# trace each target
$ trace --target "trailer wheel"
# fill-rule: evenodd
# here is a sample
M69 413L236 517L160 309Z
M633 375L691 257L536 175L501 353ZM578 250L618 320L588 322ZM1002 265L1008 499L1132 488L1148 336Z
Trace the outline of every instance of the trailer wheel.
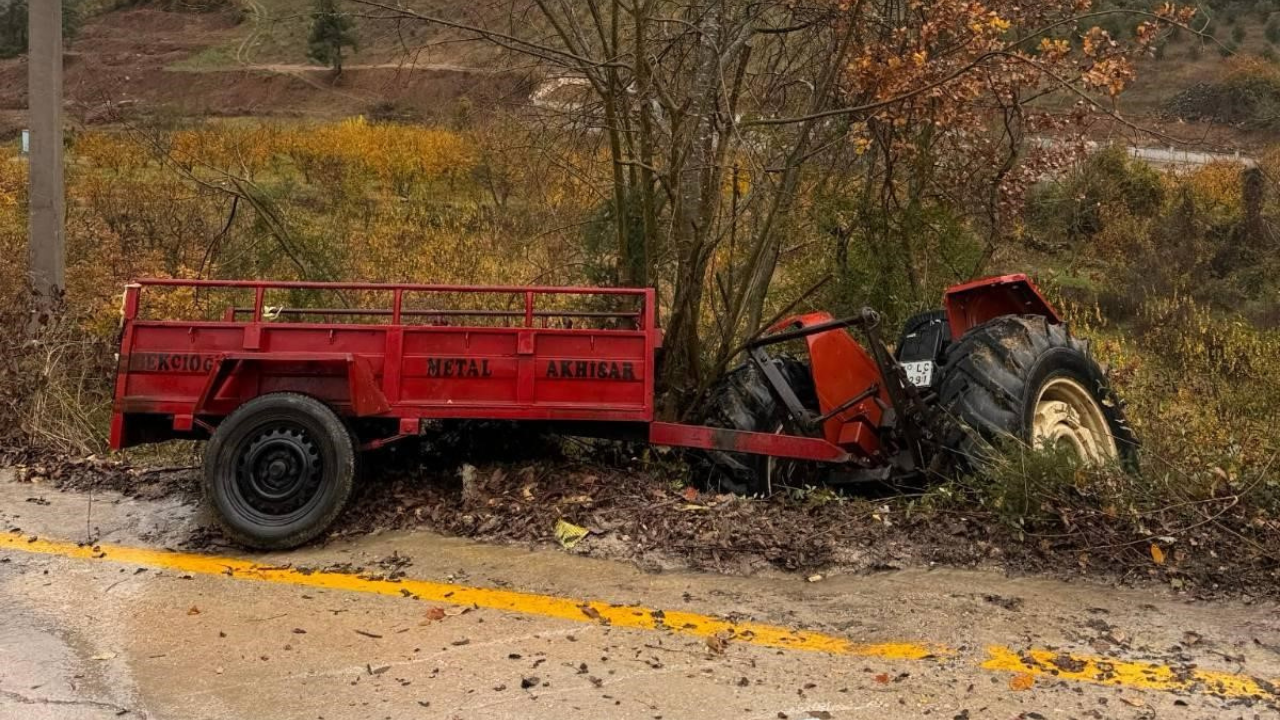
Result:
M204 453L204 489L226 534L237 543L257 549L288 549L305 543L323 532L341 512L352 491L356 454L353 439L345 424L329 407L312 397L291 393L274 393L253 399L236 410L219 425Z
M1089 355L1087 342L1070 335L1066 327L1038 316L1001 316L971 330L948 349L939 389L939 404L957 423L943 442L959 470L979 469L991 456L991 444L1010 437L1036 446L1049 444L1073 453L1086 463L1116 463L1132 473L1138 470L1138 442L1100 365Z
M752 364L748 363L733 370L720 379L710 391L705 421L708 425L746 431L777 433L787 432L786 412L777 402L770 391L767 381ZM775 486L791 484L805 467L803 462L760 455L711 451L703 473L712 489L742 495L767 495ZM803 404L809 407L817 407L816 393L809 365L795 358L777 356L771 360L777 364Z

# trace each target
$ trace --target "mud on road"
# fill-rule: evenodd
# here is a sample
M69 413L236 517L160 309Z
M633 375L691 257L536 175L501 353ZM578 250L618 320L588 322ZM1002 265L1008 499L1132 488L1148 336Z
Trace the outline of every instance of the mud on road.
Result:
M930 490L925 494L904 496L902 487L864 489L857 494L839 494L823 487L753 499L696 490L699 468L681 463L676 455L611 443L584 444L496 424L432 437L418 451L386 452L368 458L351 502L330 530L329 540L400 530L423 530L489 542L555 549L555 526L563 519L589 532L571 552L597 558L628 561L648 570L698 570L739 575L778 569L802 573L874 573L912 568L948 567L1176 590L1181 595L1202 600L1280 598L1280 522L1231 505L1231 496L1184 505L1185 514L1117 514L1106 498L1078 492L1044 519L1000 516L959 484ZM135 498L197 500L200 482L194 455L178 467L144 467L102 458L75 459L10 455L20 478L78 492L113 490ZM210 522L164 542L196 551L231 547Z
M0 718L261 718L331 718L785 718L1251 718L1274 717L1280 665L1280 619L1272 602L1190 602L1155 589L1115 589L1089 583L1009 578L998 572L915 569L813 578L764 566L749 577L682 571L648 572L628 563L573 556L567 552L485 544L418 531L396 531L339 539L290 553L252 556L216 547L219 555L170 552L202 524L199 508L179 497L129 498L99 488L90 510L88 493L0 480L0 595L7 609L0 620ZM76 547L89 531L97 544Z

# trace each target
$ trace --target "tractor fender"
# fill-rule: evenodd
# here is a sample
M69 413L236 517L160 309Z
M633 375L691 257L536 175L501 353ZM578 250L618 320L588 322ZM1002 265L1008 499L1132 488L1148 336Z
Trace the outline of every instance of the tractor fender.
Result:
M998 317L1010 315L1037 315L1046 317L1050 324L1061 324L1063 319L1026 274L1012 274L1003 276L992 277L953 286L944 293L944 305L952 339L957 341L969 330Z

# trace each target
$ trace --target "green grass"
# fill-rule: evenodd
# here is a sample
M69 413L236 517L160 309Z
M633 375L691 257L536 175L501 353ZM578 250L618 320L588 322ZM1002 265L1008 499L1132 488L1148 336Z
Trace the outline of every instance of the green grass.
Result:
M165 69L179 71L213 71L233 68L238 65L234 56L234 45L216 45L204 49L195 55L170 65Z

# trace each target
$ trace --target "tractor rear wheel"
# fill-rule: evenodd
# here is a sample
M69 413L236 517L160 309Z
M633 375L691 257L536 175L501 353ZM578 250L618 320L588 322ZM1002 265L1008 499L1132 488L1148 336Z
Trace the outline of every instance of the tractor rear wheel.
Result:
M1088 464L1114 463L1134 473L1138 464L1137 440L1099 363L1089 355L1087 342L1070 335L1065 325L1049 323L1044 316L1002 316L970 330L948 349L938 394L940 406L958 423L943 442L959 470L976 469L992 458L992 444L1010 438L1037 447L1047 445L1069 452Z
M729 372L711 388L705 419L706 425L754 432L783 433L792 432L786 409L775 400L767 381L752 363L748 363ZM710 489L742 495L768 495L777 487L790 485L804 468L804 462L753 454L709 451L710 460L704 476ZM818 405L809 364L794 358L776 357L770 360L776 364L803 404L812 409Z
M342 511L352 491L356 460L355 444L348 428L332 409L313 397L292 393L272 393L248 401L222 421L204 451L204 490L226 535L239 544L263 550L289 549L303 544L321 534Z

